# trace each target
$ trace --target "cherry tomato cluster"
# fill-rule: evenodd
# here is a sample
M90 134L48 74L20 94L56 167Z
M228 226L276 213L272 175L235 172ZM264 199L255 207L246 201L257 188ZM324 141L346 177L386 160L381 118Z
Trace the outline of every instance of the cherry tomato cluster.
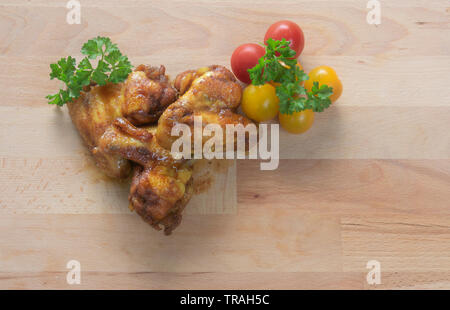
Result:
M314 121L314 112L311 110L306 110L289 114L285 114L279 113L279 101L275 91L276 83L267 83L259 86L253 85L249 85L244 89L242 101L241 105L244 113L251 119L257 122L268 121L278 116L281 126L287 131L291 133L302 133L308 130L312 125ZM236 77L242 82L247 84L251 84L251 79L247 70L252 68L258 63L259 59L265 55L265 48L260 45L252 43L247 43L236 48L231 57L231 68ZM305 39L302 29L294 22L283 20L271 25L265 35L264 40L265 44L269 38L276 40L282 40L283 38L290 42L290 48L296 52L295 58L298 58L304 49ZM331 67L325 66L320 66L310 71L308 80L304 82L304 86L307 91L311 91L314 82L319 82L320 85L325 84L333 88L333 93L330 98L333 103L340 97L342 90L342 85L336 73ZM297 65L302 69L302 67L298 61Z

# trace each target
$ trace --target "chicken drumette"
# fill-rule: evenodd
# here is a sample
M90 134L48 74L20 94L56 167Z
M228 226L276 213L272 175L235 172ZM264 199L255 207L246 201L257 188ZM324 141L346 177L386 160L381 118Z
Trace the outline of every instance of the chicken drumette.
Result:
M209 124L216 124L222 127L222 132L226 133L225 126L228 124L240 124L245 126L252 122L247 118L235 112L240 103L242 92L241 87L237 82L233 74L226 68L222 66L214 65L208 67L204 67L195 71L193 70L186 71L178 75L175 80L174 85L178 90L181 96L179 99L168 107L161 116L158 122L157 133L157 140L159 144L167 149L171 149L172 144L179 136L171 136L172 128L177 124L184 124L189 126L192 134L194 131L194 116L201 116L202 126L204 127ZM202 138L204 144L210 137L205 136ZM225 136L223 136L221 141L226 142ZM195 135L192 135L192 144ZM233 144L237 141L233 139Z
M166 234L170 234L173 229L180 223L182 211L193 193L192 184L192 162L185 160L174 160L169 151L161 147L156 141L156 127L145 127L137 128L124 118L117 118L101 137L99 147L103 152L125 158L139 164L134 167L132 182L129 197L130 209L134 210L147 222L159 231L161 224Z

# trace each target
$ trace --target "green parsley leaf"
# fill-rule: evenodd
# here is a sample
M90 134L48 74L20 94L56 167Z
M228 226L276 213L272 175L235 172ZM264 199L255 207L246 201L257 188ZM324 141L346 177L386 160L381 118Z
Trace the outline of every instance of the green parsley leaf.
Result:
M97 37L86 42L82 47L81 51L85 56L77 66L76 61L73 57L62 58L56 63L50 65L51 72L50 79L58 79L66 84L66 89L62 89L56 94L46 96L49 104L54 104L61 106L79 97L84 87L94 82L100 85L104 85L108 83L121 83L127 78L132 69L132 66L127 57L121 53L116 44L113 44L109 38L103 37ZM96 68L93 67L89 59L98 59Z
M56 78L64 82L68 82L70 78L74 73L76 63L75 59L70 56L66 57L68 58L62 58L55 64L51 64L50 66L51 70L50 77L52 79Z
M110 39L106 37L102 37L98 37L90 40L83 45L81 52L89 57L89 59L96 59L96 58L110 53L115 50L118 50L117 45L112 43Z
M117 67L110 75L108 80L112 83L118 83L125 80L127 78L131 71L131 69L127 67Z
M98 63L97 68L93 71L92 76L92 80L101 86L106 84L107 82L108 76L106 73L110 72L110 68L108 64L102 60L101 59Z

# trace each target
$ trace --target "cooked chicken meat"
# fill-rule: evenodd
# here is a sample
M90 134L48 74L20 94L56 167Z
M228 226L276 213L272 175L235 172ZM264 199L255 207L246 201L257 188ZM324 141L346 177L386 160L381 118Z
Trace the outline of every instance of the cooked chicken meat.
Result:
M175 101L177 92L168 82L164 66L155 67L140 65L132 72L124 83L118 84L108 84L104 86L91 86L76 100L68 104L69 112L73 122L93 156L98 167L111 177L125 178L130 174L130 163L125 159L117 155L106 154L98 148L99 139L114 119L124 116L133 124L137 125L148 124L156 122L161 114L168 105Z
M142 125L152 123L157 121L163 112L170 104L176 100L177 96L176 90L171 86L165 73L165 66L158 67L160 68L140 65L129 76L125 83L124 90L124 100L122 104L122 110L123 116L127 118L133 125Z
M241 87L236 81L235 77L229 70L222 66L213 65L215 66L205 67L195 71L191 70L181 73L176 77L174 86L179 90L181 97L167 108L161 116L158 122L157 135L156 133L158 143L166 149L170 150L173 142L180 137L171 135L172 129L176 124L185 124L189 126L192 134L194 131L194 116L201 116L203 127L209 124L217 124L221 126L224 134L226 132L225 127L228 124L241 124L245 126L251 123L249 119L234 112L240 103L242 92ZM202 138L204 144L210 137L206 136ZM226 141L224 136L222 141Z
M123 100L122 84L109 84L101 87L97 86L91 87L89 92L83 92L77 100L68 103L69 113L74 124L92 155L98 167L111 177L124 178L128 176L131 170L131 166L129 161L120 156L112 154L107 154L98 148L99 140L112 121L123 114L121 112L121 107Z
M173 229L180 223L182 211L193 193L192 184L192 162L184 160L174 160L169 151L159 146L154 135L156 131L156 127L137 128L123 118L117 118L100 139L100 149L107 154L115 154L139 164L135 167L129 196L130 208L135 210L143 219L159 231L161 224L166 234L170 234Z

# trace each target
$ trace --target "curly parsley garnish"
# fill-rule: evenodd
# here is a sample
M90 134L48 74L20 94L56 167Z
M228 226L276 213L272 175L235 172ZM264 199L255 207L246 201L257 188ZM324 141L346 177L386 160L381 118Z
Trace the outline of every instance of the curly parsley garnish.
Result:
M280 112L284 114L290 114L304 110L311 109L315 112L321 112L332 104L330 98L333 92L332 87L314 82L310 93L301 85L301 82L309 79L308 75L297 66L297 59L294 59L296 52L289 47L290 42L285 39L280 40L274 40L270 38L266 43L266 54L260 58L258 64L254 67L248 70L253 85L261 85L270 82L276 82L276 93L280 102Z
M100 85L104 85L108 83L119 83L124 81L128 76L131 71L132 66L127 57L121 53L116 44L113 44L109 38L103 37L97 37L86 42L81 49L82 54L87 56L76 66L76 60L72 57L62 58L56 63L50 65L51 70L50 79L58 79L66 84L66 89L60 89L58 93L46 96L50 104L54 104L61 106L79 97L83 87L89 85L94 82ZM90 60L98 59L97 67L93 68Z

